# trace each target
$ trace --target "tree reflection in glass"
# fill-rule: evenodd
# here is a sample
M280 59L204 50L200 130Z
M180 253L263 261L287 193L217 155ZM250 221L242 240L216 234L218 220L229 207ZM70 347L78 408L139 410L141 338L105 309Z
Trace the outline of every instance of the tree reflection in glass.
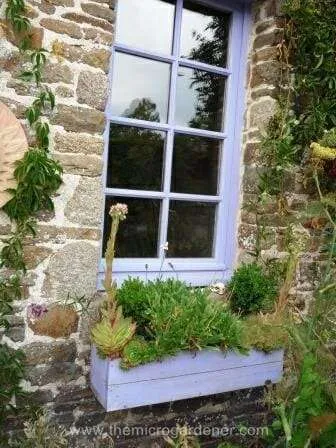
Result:
M180 53L182 57L198 61L212 65L223 67L227 66L227 53L231 19L231 14L211 9L189 1L185 1L183 10L181 38L181 48Z
M225 77L201 70L196 70L184 67L179 67L177 83L176 110L175 120L178 125L217 131L222 131L223 125L223 112L225 89L226 80Z
M163 122L167 121L168 104L170 73L170 66L169 64L117 52L116 51L114 59L115 66L112 83L111 107L113 115L131 117L150 121ZM146 115L148 110L145 101L149 104L153 104L156 110L155 114L149 109L150 114ZM141 109L141 105L146 105ZM135 112L137 116L134 116Z
M216 139L176 134L174 139L173 162L171 190L179 193L216 195L218 191L218 173L222 142Z
M163 164L166 136L164 132L123 125L111 124L110 129L107 178L107 186L111 188L122 188L160 191L162 187ZM153 117L152 121L157 121L155 118L156 113L155 105L148 100L142 99L131 117L136 118L138 114L148 120Z
M216 211L216 205L203 202L175 201L171 201L169 209L168 242L169 240L169 257L186 258L191 258L212 257L214 236L214 231Z
M110 234L111 219L109 219L108 213L112 205L118 202L125 203L128 207L127 223L120 226L117 237L116 248L116 258L138 258L157 257L158 251L158 237L159 221L161 200L127 198L121 197L107 197L105 207L104 233L103 248L103 253L105 253L106 246L108 237Z

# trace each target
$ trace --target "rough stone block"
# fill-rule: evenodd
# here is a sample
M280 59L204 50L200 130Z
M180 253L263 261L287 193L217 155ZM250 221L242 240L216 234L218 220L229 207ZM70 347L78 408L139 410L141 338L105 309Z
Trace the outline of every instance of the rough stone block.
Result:
M92 27L88 28L84 28L83 31L85 39L89 39L94 41L95 42L100 43L106 45L112 45L114 38L114 37L113 33L105 32L102 31L96 28L90 28Z
M276 61L269 61L265 62L253 66L252 71L250 83L250 87L253 88L257 87L261 85L266 84L273 86L279 86L280 64Z
M255 248L257 232L257 226L253 225L245 224L241 224L239 228L239 232L238 236L239 246L242 249L253 251Z
M258 193L258 186L259 178L258 173L256 168L254 167L247 166L245 169L243 179L243 191L246 193Z
M68 293L74 296L81 296L85 295L90 297L95 293L96 287L96 279L98 268L99 249L89 243L81 241L67 244L52 256L46 271L46 276L43 287L43 291L46 296L55 298L57 300L65 298Z
M82 32L79 26L76 24L72 22L68 22L60 20L49 18L44 18L40 20L40 22L41 26L55 32L59 34L66 34L74 38L81 38L82 36Z
M63 57L68 60L72 62L80 62L94 67L99 68L106 72L108 71L109 60L111 55L109 50L100 48L87 49L80 45L72 45L57 41L53 42L52 49L53 54L58 57Z
M26 264L27 270L34 269L49 256L51 255L52 251L52 249L45 247L33 245L26 245L24 249L24 260Z
M276 61L278 56L278 50L276 46L272 46L270 47L266 47L259 50L253 52L252 59L253 64L256 64L265 61Z
M56 83L61 82L69 84L73 82L73 73L69 66L65 64L59 63L53 63L47 62L44 68L43 73L43 81L47 83Z
M113 11L109 7L101 5L99 5L95 3L82 3L81 6L82 10L86 13L96 17L99 18L107 20L110 22L113 22L115 18L115 15Z
M100 178L94 178L82 177L72 197L67 204L65 210L65 215L68 220L74 223L91 226L99 226L101 221L102 209L102 187Z
M69 174L73 174L87 176L91 176L95 177L101 175L103 167L103 161L101 157L94 155L72 154L62 153L54 153L53 156L55 159L59 161L62 166L64 173Z
M23 317L14 315L11 315L7 317L7 319L9 324L9 328L5 331L5 335L15 342L21 342L24 340L25 336L25 323Z
M56 111L51 118L51 123L63 126L65 130L70 131L78 132L97 133L102 133L104 129L105 123L105 118L104 113L97 111L93 109L59 104L56 106L57 110Z
M96 109L101 110L105 110L105 105L107 98L107 76L102 73L96 73L89 71L82 71L79 75L77 87L77 91L76 91L79 104L80 103L84 103Z
M26 370L27 376L27 380L30 381L33 386L41 386L52 383L67 383L70 381L76 380L82 373L82 369L78 366L71 362L56 362L58 363L49 364L45 366L41 366L29 367Z
M27 0L31 5L35 6L41 11L47 14L53 14L55 11L55 6L52 5L50 1L46 0Z
M260 100L252 105L250 109L250 126L259 128L261 130L265 129L268 124L270 120L274 115L277 109L278 105L277 101L270 97L266 97Z
M253 44L253 49L255 49L256 50L266 46L276 46L281 40L283 36L283 31L280 29L275 29L267 33L261 34L256 37Z
M59 362L74 362L75 360L77 351L75 342L70 340L63 342L59 341L49 342L48 343L36 342L30 344L24 348L26 356L26 360L25 361L27 365L35 365L52 363Z
M57 86L55 89L55 95L63 98L67 98L74 97L74 89L66 86Z
M88 134L72 132L63 132L65 133L56 132L54 139L54 150L57 152L71 153L94 154L102 155L104 148L104 144L103 137L93 136Z
M77 23L83 24L89 24L93 26L98 27L110 32L112 31L112 24L105 20L103 20L92 17L83 14L73 13L69 13L71 12L62 14L62 17Z
M245 146L244 155L244 163L248 165L252 164L257 162L259 154L260 143L252 142L247 142Z

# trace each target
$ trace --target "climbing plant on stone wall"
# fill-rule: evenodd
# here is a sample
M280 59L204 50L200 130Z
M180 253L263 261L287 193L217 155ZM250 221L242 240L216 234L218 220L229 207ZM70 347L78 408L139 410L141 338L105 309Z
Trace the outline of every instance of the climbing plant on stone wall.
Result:
M8 185L9 200L4 204L2 208L11 220L13 229L11 233L3 242L0 254L0 266L2 270L0 277L0 325L7 328L9 324L9 316L13 311L13 302L23 296L22 279L26 270L24 258L24 240L29 235L35 235L35 220L37 213L43 210L53 210L52 196L57 190L61 184L62 169L59 163L51 158L49 154L49 137L50 133L47 116L55 108L55 98L53 93L42 84L43 68L47 60L48 52L42 48L34 48L32 44L32 27L27 15L28 10L24 0L8 0L6 6L6 26L10 28L19 39L19 48L23 58L28 60L28 68L21 73L20 78L27 82L35 84L37 94L32 103L25 111L25 116L34 135L33 144L24 153L22 158L16 162L13 174L16 186ZM25 394L21 386L21 381L24 377L24 357L21 351L10 348L3 340L0 345L0 363L1 367L0 382L0 440L5 444L6 436L3 423L10 414L17 409L18 400Z

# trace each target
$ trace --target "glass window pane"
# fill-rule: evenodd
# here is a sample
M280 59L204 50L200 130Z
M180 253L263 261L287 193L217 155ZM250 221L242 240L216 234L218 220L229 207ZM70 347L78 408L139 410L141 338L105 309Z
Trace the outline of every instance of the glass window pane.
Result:
M226 78L215 74L200 70L196 70L184 67L179 67L177 82L175 121L177 125L206 129L216 131L221 131L223 127L224 102Z
M121 0L118 2L117 17L117 42L131 46L151 51L166 53L170 54L172 47L174 21L175 7L173 1L151 0Z
M163 159L165 146L166 134L163 132L123 125L111 124L110 129L107 177L107 186L111 188L119 188L149 190L160 191L162 187Z
M146 121L163 122L167 121L168 100L169 92L170 66L169 64L116 52L114 60L115 69L113 74L112 95L112 113L115 115L146 120Z
M175 201L171 201L170 204L169 216L168 235L169 248L168 257L198 258L205 257L212 257L216 209L216 205L203 202Z
M229 34L230 30L231 14L215 10L193 3L185 0L182 19L181 44L181 49L180 53L182 57L203 62L211 65L215 65L223 67L227 66L227 58Z
M116 258L134 258L157 257L158 249L158 241L159 223L161 200L125 198L121 197L106 197L104 228L103 253L105 253L106 245L110 232L111 224L111 220L108 214L112 205L118 202L128 204L128 213L126 221L121 223L118 232L116 246Z
M219 140L208 138L176 134L174 139L173 162L171 190L179 193L202 194L216 195L218 188L218 178L219 164L222 142Z

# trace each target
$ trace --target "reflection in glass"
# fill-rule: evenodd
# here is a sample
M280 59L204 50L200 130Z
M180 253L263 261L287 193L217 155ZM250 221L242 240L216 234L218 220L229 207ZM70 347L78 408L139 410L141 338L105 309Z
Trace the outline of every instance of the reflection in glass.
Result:
M196 70L184 67L179 67L178 74L177 85L175 121L177 125L206 129L216 131L221 131L223 126L223 112L226 78L222 76L201 70Z
M121 53L116 53L114 60L115 67L113 76L112 93L112 113L115 115L146 120L148 121L163 122L167 122L168 96L169 88L170 68L169 64L164 63Z
M173 162L171 189L172 191L180 193L217 195L220 150L222 142L215 139L176 134L174 139Z
M157 257L158 247L159 218L160 214L160 200L125 198L121 197L107 197L105 207L104 233L103 248L103 254L105 253L106 245L110 232L111 224L111 220L108 214L112 205L118 202L124 203L128 205L128 211L127 220L120 225L117 237L116 248L116 258L134 258Z
M212 256L216 209L216 205L203 202L171 201L170 204L168 230L169 252L169 257L201 258Z
M159 52L170 54L172 46L174 19L175 8L173 1L151 0L120 0L118 4L117 33L116 42L150 51Z
M108 157L107 186L111 188L121 188L161 191L163 159L165 144L165 133L131 126L125 126L114 124L110 124L110 133Z
M231 15L228 13L218 11L193 3L185 0L182 19L181 46L180 53L182 57L203 62L211 65L215 65L223 67L227 66L227 54Z

